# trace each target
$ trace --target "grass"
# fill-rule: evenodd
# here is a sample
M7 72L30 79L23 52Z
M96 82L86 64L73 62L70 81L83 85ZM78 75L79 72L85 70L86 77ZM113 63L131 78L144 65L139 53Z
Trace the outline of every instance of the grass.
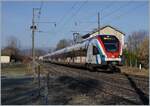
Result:
M149 77L149 69L143 69L145 68L141 69L141 70L136 67L130 67L122 66L124 67L119 67L121 68L121 72L124 73L133 75L142 76Z
M24 76L29 75L33 75L32 68L31 64L24 64L19 63L15 64L2 64L1 67L1 74L2 76L11 77ZM139 70L138 68L134 67L129 67L124 66L120 67L122 73L124 73L134 75L149 77L149 69L145 69ZM45 70L43 65L40 65L40 69L42 70L41 74L46 74L46 70Z
M31 74L29 71L28 65L27 64L23 64L19 63L21 64L8 64L2 65L1 70L1 74L2 76L11 77L23 76Z

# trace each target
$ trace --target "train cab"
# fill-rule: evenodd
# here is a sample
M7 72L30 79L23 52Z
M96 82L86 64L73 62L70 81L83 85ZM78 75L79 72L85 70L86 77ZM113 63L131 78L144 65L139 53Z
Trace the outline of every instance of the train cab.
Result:
M88 48L87 53L87 63L99 65L103 65L112 64L119 65L121 61L121 46L119 40L113 35L98 35L94 38L96 39L91 40L91 41Z

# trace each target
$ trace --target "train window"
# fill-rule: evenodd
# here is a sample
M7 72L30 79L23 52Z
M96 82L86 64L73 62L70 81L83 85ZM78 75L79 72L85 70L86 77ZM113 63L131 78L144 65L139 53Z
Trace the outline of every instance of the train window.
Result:
M104 43L105 47L107 51L117 51L118 49L118 44L116 43Z
M94 46L93 47L93 55L95 55L99 54L98 48Z
M81 51L80 49L80 56L86 56L86 49L82 49Z
M72 57L82 56L86 56L87 52L86 49L81 49L83 50L77 50L72 52L73 56L72 54Z

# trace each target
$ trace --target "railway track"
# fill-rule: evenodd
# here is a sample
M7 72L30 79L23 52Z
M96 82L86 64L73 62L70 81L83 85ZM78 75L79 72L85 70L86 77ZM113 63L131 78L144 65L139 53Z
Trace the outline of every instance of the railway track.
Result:
M58 70L58 65L52 64L50 65L48 65L47 68L49 68L51 73L55 73L55 75L59 75L59 76L63 75L67 75L77 77L82 77L95 79L95 78L100 82L104 84L104 88L108 88L106 89L102 89L96 88L98 89L99 89L99 90L112 95L117 96L123 99L123 98L130 101L130 102L134 102L139 104L142 103L140 104L144 103L143 104L148 102L147 98L148 96L148 94L141 92L141 95L140 97L137 93L141 90L137 89L139 88L133 89L132 90L130 86L130 88L126 87L128 83L127 82L124 86L120 86L120 84L115 84L118 82L114 82L114 79L110 78L109 79L112 79L110 80L105 80L108 79L109 78L107 78L103 79L105 77L99 78L100 76L97 74L86 71L80 70L82 69L77 69L61 66L60 65ZM141 100L141 96L146 100ZM124 84L125 82L124 83L120 82L120 83ZM126 80L121 80L124 81ZM109 88L111 89L108 89Z
M120 80L128 81L128 79L126 78L124 73L114 73L108 72L104 69L98 69L98 70L94 72L90 72L92 75L92 73L95 74L104 75L109 77L110 78L114 79L115 81L115 79ZM138 82L147 83L148 84L149 83L149 79L141 76L127 75L129 76L134 79L134 80ZM79 68L75 67L75 69L73 66L73 68L69 66L60 65L52 64L50 65L55 65L61 67L70 69L74 70L73 69L76 71L82 71L80 70L87 72L85 71L89 72L89 70L85 69L81 68L83 69ZM45 64L49 64L51 63L47 63ZM109 74L106 74L107 73Z
M139 82L148 83L149 81L149 79L144 77L139 76L127 75L129 76L134 79L134 80ZM117 79L122 80L128 81L127 80L126 76L125 78L125 73L114 73L116 74L111 74L113 77L111 78L114 78L114 76L118 76L117 77ZM107 75L105 73L105 76L109 76L110 78L110 75ZM102 75L101 71L97 71L100 72ZM103 71L106 71L104 70L100 69Z
M112 84L115 86L120 87L126 89L128 89L129 91L129 87L126 87L122 86L124 87L118 85L122 84L126 84L124 83L121 82L120 84L116 84L116 82L114 81L114 77L113 79L110 78L107 76L106 79L102 80L103 78L104 77L100 78L99 77L96 72L96 74L91 73L87 73L90 74L90 76L87 77L98 78L100 79L98 80L101 80L106 83L109 84L111 84L112 80L113 80L115 83ZM75 69L69 69L67 70L72 72L70 73L78 71ZM82 75L85 74L85 71L83 74L81 73L79 74ZM130 90L133 91L131 88ZM81 72L81 70L77 70L80 71ZM108 77L109 79L108 81ZM129 83L125 83L127 84ZM56 69L55 70L56 72ZM93 75L91 75L91 74L92 74ZM92 77L93 76L95 77ZM107 81L106 82L106 80L107 80ZM110 83L110 81L111 81L111 82ZM117 81L117 83L118 83L118 82Z
M148 78L145 82L142 77L142 80L139 78L138 77L134 79L134 77L132 77L132 76L120 73L110 74L99 72L89 72L88 70L84 70L75 68L65 67L59 66L63 68L61 69L66 68L68 70L75 71L73 72L78 72L79 74L84 75L86 72L86 74L90 74L90 77L92 74L95 78L99 78L101 80L112 82L112 80L114 84L117 83L119 85L124 86L124 84L126 88L131 88L132 90L132 87L130 85L129 79L132 79L140 89L144 89L144 93L148 93L149 90L147 86L148 86L149 82L148 83ZM145 86L146 84L146 89L143 85L143 82Z
M71 70L71 73L79 73L77 74L82 75L86 74L87 76L87 74L91 76L89 77L94 76L92 77L100 80L102 80L107 83L108 82L112 83L112 81L114 86L116 84L119 88L121 84L121 88L122 87L126 89L130 89L133 90L133 88L130 83L129 78L130 80L130 76L126 75L128 76L126 76L122 74L121 75L119 74L108 74L104 73L106 74L99 72L90 72L85 70L74 68L67 67L63 66L59 66L59 69L60 67L63 71L64 68L69 71ZM139 81L139 79L137 80L136 78L136 80L131 77L139 88L144 90L144 92L147 96L148 95L148 91L149 91L148 87L147 87L149 83L148 84L148 80L147 82ZM144 82L144 85L147 85L145 86L143 86L143 85ZM52 66L54 67L58 66L56 65L57 66ZM121 77L123 78L120 78Z

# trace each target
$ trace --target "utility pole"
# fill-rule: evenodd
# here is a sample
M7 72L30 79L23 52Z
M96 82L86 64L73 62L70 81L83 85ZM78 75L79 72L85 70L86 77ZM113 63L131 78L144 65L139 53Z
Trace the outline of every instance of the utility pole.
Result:
M100 33L100 13L98 11L98 36Z
M35 14L37 9L40 13L41 12L41 8L33 8L32 15L33 15L32 18L32 24L30 28L32 31L32 71L35 72L35 41L34 43L35 39L34 41L35 34L35 30L36 32L37 26L34 24L37 23L53 23L56 28L56 22L37 22L35 21L35 17L36 15ZM44 32L42 31L41 31L39 32Z
M32 71L35 72L35 56L34 43L34 37L36 28L35 21L35 9L37 8L33 8L33 12L32 21L32 26L30 27L32 30Z
M33 12L32 25L33 29L32 27L32 52L33 64L33 66L35 61L35 57L34 44L34 40L35 28L36 27L35 24L34 19L35 15L34 17L35 12L34 14L35 10L33 7ZM34 68L35 68L36 67L34 67Z

